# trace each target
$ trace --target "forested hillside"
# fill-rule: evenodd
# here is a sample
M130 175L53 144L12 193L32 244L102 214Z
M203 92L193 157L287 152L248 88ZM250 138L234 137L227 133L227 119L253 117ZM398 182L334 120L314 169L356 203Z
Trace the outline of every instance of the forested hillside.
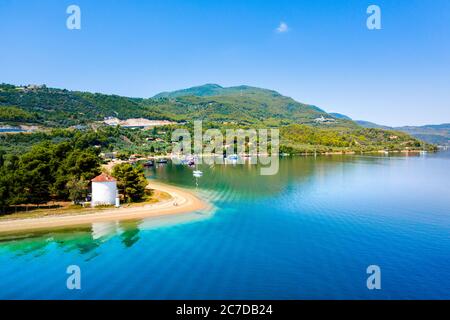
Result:
M178 121L189 121L194 119L224 122L233 122L237 124L260 124L275 126L297 123L314 125L317 118L323 116L332 120L333 117L317 107L300 103L288 97L283 96L274 91L245 86L228 88L212 89L208 85L171 94L162 94L150 99L130 98L113 95L72 91L42 87L29 89L25 87L18 87L10 85L0 85L0 122L11 124L18 123L34 123L52 127L58 126L62 127L92 122L101 120L105 117L112 116L122 119L140 117ZM337 120L340 124L355 125L352 121L345 120Z
M152 119L164 119L178 122L191 129L193 120L204 120L204 128L213 127L222 129L231 128L281 128L283 149L292 153L308 152L313 150L322 152L355 150L366 151L385 149L398 150L431 147L406 134L389 130L363 128L342 114L329 114L318 107L301 103L270 90L246 86L225 88L218 85L207 85L171 92L163 93L147 99L126 97L49 88L42 86L31 86L21 87L3 84L0 88L0 121L3 125L36 124L47 129L56 128L66 128L76 125L84 125L88 128L94 123L111 116L122 119L142 117ZM111 145L115 149L148 153L152 150L166 150L171 137L164 137L164 145L156 145L151 149L142 138L126 147L123 139L117 138ZM42 137L38 135L19 135L16 139L20 140L16 146L30 146ZM13 150L14 144L10 138L0 140L2 149Z

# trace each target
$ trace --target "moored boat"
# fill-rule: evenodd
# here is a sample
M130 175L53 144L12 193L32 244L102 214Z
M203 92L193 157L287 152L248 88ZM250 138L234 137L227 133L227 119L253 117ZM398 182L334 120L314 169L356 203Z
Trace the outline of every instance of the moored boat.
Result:
M237 154L233 154L229 156L225 159L230 160L234 160L232 161L237 160L238 160L238 155Z
M143 163L144 168L145 167L150 167L154 166L154 162L151 160L149 160Z

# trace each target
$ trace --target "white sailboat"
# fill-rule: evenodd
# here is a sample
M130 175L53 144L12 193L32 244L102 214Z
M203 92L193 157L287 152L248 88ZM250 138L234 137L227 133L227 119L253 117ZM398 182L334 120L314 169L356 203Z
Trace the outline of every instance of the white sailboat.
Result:
M193 176L196 177L202 177L203 173L202 171L198 170L194 170L193 172Z
M203 174L204 173L200 170L198 170L198 163L196 158L194 158L195 166L195 170L193 172L193 176L197 178L202 176Z

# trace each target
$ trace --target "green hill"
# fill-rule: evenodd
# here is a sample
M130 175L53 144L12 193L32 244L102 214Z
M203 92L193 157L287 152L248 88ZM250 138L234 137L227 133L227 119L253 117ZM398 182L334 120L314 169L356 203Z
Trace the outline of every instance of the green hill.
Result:
M238 124L262 124L272 126L278 126L295 123L316 125L315 118L323 117L334 118L316 106L300 103L275 91L247 86L239 86L226 88L213 84L209 84L192 88L159 94L143 103L159 107L152 110L162 110L169 114L172 119L181 120L199 119L212 121L231 122Z
M156 95L152 98L176 98L186 96L197 96L201 97L212 96L216 96L251 95L256 96L260 95L264 95L276 97L282 97L282 95L277 92L273 90L265 89L243 85L239 86L227 87L223 87L217 84L204 84L206 85L197 86L185 89L178 90L170 92L163 92Z
M450 125L449 123L437 125L412 126L392 127L380 125L371 122L358 120L357 119L356 123L363 127L368 128L374 128L386 130L394 130L403 132L423 141L431 144L435 144L439 145L446 146L450 145Z
M206 85L192 87L187 89L185 89L169 92L163 92L156 95L152 98L158 99L159 98L175 98L183 96L206 96L219 95L224 93L225 89L219 85L215 84L204 84Z
M298 102L275 91L247 86L223 87L214 84L210 84L172 92L165 92L148 99L117 96L34 86L20 87L2 84L0 88L0 124L6 125L25 124L36 124L46 127L55 127L66 128L70 126L88 124L102 120L106 117L113 116L122 119L141 117L153 119L165 119L180 122L188 122L189 128L193 120L205 120L204 127L228 128L265 127L275 127L281 129L283 145L294 152L300 152L320 149L321 151L376 150L384 149L399 150L421 146L421 142L408 135L393 131L378 129L364 129L355 122L339 114L330 114L315 106Z
M356 128L341 128L337 129L331 128L315 128L310 126L294 124L281 128L281 143L285 152L290 153L313 152L338 152L359 151L366 152L384 150L396 151L408 149L421 149L425 147L430 150L435 149L429 145L425 145L420 141L403 132L360 127Z
M327 125L356 126L352 121L337 119L315 106L300 103L288 97L283 96L275 91L247 86L241 86L225 88L218 85L209 84L182 90L159 94L152 98L147 99L123 97L114 95L73 91L43 87L36 88L20 87L9 85L0 85L0 122L11 124L15 122L35 123L50 127L62 127L98 121L109 116L116 116L122 119L137 117L141 117L179 121L189 121L195 119L240 125L255 125L278 126L296 123L303 124L317 125L316 119L322 116L334 120ZM23 115L20 117L11 117L11 107Z

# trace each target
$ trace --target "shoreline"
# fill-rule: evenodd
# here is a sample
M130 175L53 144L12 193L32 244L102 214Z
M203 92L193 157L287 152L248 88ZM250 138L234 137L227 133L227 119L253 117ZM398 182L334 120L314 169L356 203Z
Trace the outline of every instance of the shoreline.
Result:
M126 208L121 207L94 213L73 215L51 216L37 218L17 219L0 221L0 233L28 231L66 227L72 227L85 225L97 222L136 220L148 218L165 216L192 212L207 209L208 207L207 203L202 200L188 190L179 188L155 181L151 181L149 185L153 189L159 190L167 193L171 195L171 199L153 204Z

